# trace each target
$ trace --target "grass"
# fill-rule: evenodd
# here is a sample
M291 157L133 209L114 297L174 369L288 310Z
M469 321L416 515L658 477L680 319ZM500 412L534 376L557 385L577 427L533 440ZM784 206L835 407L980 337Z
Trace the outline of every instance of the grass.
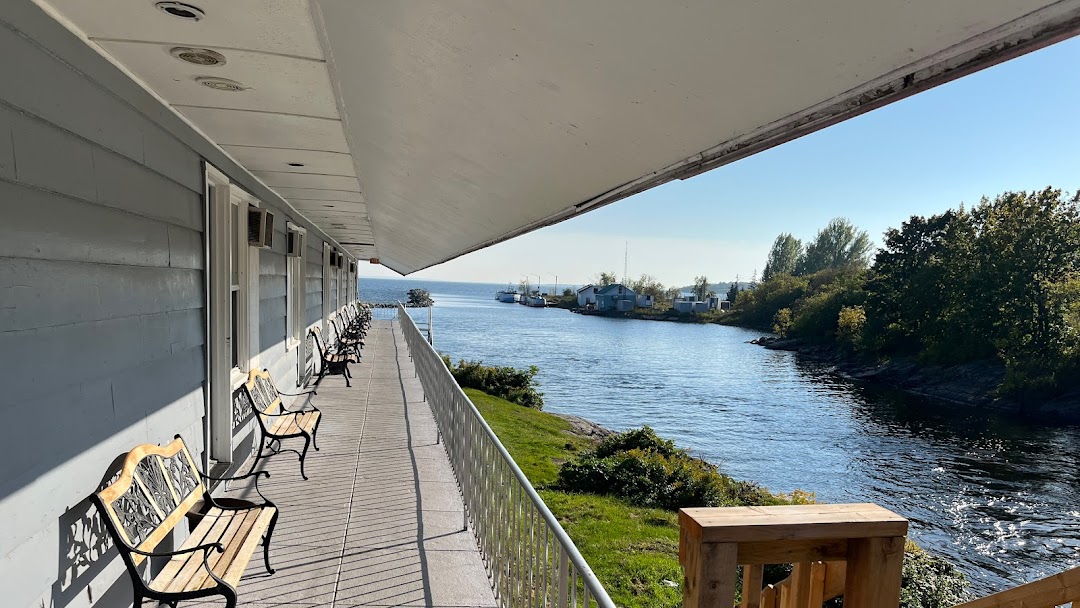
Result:
M573 434L570 423L555 415L523 407L473 389L464 389L569 535L606 589L617 606L629 608L677 607L682 605L681 589L677 584L683 576L677 559L679 530L676 514L669 511L634 506L614 497L563 492L549 487L556 481L559 465L592 446L594 442Z

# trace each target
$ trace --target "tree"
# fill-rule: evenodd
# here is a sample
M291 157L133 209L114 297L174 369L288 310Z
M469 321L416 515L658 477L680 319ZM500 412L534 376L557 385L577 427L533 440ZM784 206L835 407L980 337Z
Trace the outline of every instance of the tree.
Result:
M430 293L425 289L415 288L408 291L408 306L425 307L430 306L434 303L430 296Z
M595 279L595 283L601 287L606 286L613 284L617 282L617 278L614 272L600 272Z
M1080 338L1069 320L1077 303L1074 286L1080 274L1080 192L1068 199L1060 190L1047 188L1039 192L1007 192L990 201L985 199L971 212L977 231L974 250L978 264L967 296L976 303L978 316L993 320L988 329L1007 367L1006 388L1055 385L1064 373L1076 370Z
M739 287L739 276L737 275L734 282L730 286L728 291L726 295L728 301L732 303L733 307L736 302L740 290Z
M803 249L802 242L787 232L778 236L775 240L766 262L762 276L764 282L779 274L794 274Z
M567 297L571 297L575 295L575 293L573 289L569 287L568 287L563 290L562 296Z
M709 290L709 280L705 275L695 277L694 282L694 291L697 295L699 300L705 300Z
M845 218L834 218L822 229L817 234L814 240L807 245L803 254L796 266L796 273L801 274L810 274L830 268L862 270L868 267L868 258L872 245L868 234L864 231L860 231Z
M638 279L628 281L628 287L638 294L653 296L654 300L662 298L667 290L665 286L654 277L643 273Z

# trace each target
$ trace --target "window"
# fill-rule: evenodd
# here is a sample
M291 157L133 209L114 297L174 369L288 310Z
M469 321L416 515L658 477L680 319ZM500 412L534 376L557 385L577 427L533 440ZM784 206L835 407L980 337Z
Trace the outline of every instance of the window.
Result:
M287 352L295 349L304 340L306 301L305 269L304 255L306 230L288 222L287 278L287 338L286 342ZM297 356L302 357L302 353Z
M248 245L248 207L258 206L258 201L231 182L226 175L207 164L206 173L207 215L210 257L208 267L209 297L207 320L209 331L210 398L209 427L211 457L220 462L232 462L234 443L234 434L245 429L245 424L233 429L232 392L247 380L247 371L258 364L258 251Z

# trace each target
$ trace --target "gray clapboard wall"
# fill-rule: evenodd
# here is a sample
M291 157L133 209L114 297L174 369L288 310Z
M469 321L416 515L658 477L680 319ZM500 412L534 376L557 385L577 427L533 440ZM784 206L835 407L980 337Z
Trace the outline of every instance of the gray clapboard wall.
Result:
M285 223L288 219L308 229L306 322L310 325L321 319L321 231L289 209L273 194L91 49L46 16L30 0L5 0L0 6L0 66L0 138L0 383L0 416L9 423L0 445L0 583L4 606L130 606L130 584L86 497L108 480L120 457L138 443L165 443L178 433L184 436L198 461L204 449L205 319L203 160L208 159L275 210L275 247L260 251L260 363L288 380L296 357L285 350Z
M200 156L150 120L8 27L0 27L0 53L15 62L27 70L19 85L0 88L0 386L0 416L18 423L18 431L4 435L0 474L0 584L7 606L80 606L130 602L129 586L86 499L108 475L112 462L136 444L167 442L179 432L199 457L203 443L205 352L202 166Z

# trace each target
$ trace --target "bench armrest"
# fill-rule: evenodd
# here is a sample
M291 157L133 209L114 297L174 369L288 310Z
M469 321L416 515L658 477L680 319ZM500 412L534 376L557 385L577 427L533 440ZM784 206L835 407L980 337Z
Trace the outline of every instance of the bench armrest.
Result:
M297 393L290 393L278 390L277 392L281 395L290 396L300 396L309 394L313 395L317 395L316 389L311 389L309 390L301 391Z
M205 479L217 481L233 481L246 479L253 476L255 479L254 485L256 492L264 501L264 506L275 506L261 491L258 484L259 478L264 477L269 478L271 474L267 471L254 471L243 475L227 477L218 477L212 476L199 472L200 476ZM207 491L207 495L212 505L225 510L238 510L237 508L225 507L216 503L211 495Z
M193 553L199 551L208 551L215 548L220 554L224 552L223 544L215 542L200 545L186 549L167 552L153 552L143 551L129 546L125 548L130 552L147 557L171 557L184 554Z
M282 404L280 408L283 414L300 414L308 412L320 412L319 408L312 404L309 404L296 409L288 408Z

